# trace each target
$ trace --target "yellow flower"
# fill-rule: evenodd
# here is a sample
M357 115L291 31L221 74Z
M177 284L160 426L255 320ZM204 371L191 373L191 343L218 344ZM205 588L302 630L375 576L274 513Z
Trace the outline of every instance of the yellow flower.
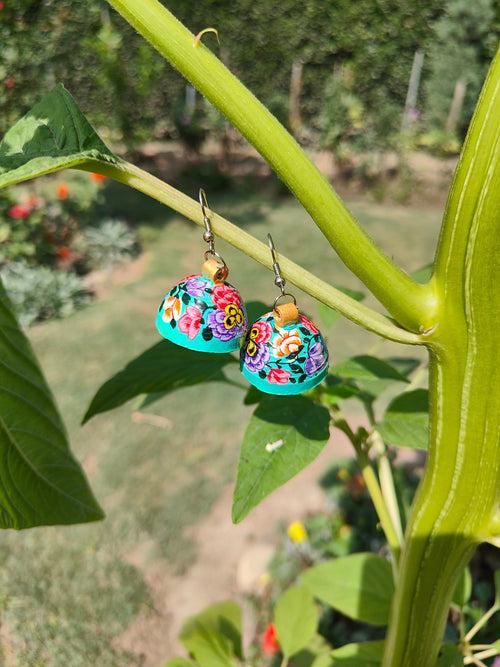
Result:
M291 541L298 544L306 541L308 537L306 529L302 522L298 521L295 521L288 526L288 535Z

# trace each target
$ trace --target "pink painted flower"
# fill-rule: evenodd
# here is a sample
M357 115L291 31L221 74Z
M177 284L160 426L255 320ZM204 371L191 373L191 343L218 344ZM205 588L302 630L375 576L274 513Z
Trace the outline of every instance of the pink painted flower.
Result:
M304 315L300 313L299 320L301 324L302 324L314 334L319 333L319 329Z
M8 210L8 215L13 219L26 219L30 215L32 210L29 206L21 204L17 204L13 206Z
M241 298L237 290L225 283L221 283L214 286L212 295L214 303L218 309L223 310L229 305L233 304L240 308L241 304Z
M276 357L284 357L296 352L298 352L302 345L302 341L298 329L293 329L289 331L282 329L278 335L274 337L272 343Z
M189 339L192 340L197 336L201 324L202 314L199 309L193 306L189 306L179 321L179 330L184 333L187 334Z
M280 646L277 640L277 633L275 625L271 622L267 627L262 636L261 641L262 650L265 655L274 655L279 652Z
M289 381L291 374L287 371L283 369L273 368L269 372L267 379L268 383L279 384L285 384Z
M250 333L250 337L255 343L260 344L267 343L271 336L272 332L272 328L268 321L259 320L255 322L252 326Z
M181 312L182 305L180 299L173 296L169 296L164 302L163 307L163 313L162 318L164 321L169 322L172 320L178 320Z

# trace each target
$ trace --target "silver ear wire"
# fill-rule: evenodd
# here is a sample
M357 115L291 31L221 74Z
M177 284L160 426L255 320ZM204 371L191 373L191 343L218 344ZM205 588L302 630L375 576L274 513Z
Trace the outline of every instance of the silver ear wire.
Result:
M211 257L215 258L219 263L227 272L228 268L225 261L219 253L215 249L215 238L212 229L209 215L210 211L208 204L206 192L203 188L199 188L199 202L201 207L205 229L203 236L204 241L208 244L209 248L205 253L205 259L209 259Z
M274 272L275 276L274 284L280 289L281 293L275 300L274 304L273 309L275 309L279 301L283 297L290 297L296 305L296 300L295 296L290 293L285 291L286 280L281 273L281 268L278 262L275 245L272 238L269 233L267 236L272 259L272 268Z

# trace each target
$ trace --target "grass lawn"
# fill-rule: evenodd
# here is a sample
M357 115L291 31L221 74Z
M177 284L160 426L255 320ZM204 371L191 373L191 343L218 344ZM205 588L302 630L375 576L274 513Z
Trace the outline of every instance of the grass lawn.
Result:
M234 479L239 445L251 408L242 405L243 392L219 384L184 389L147 408L151 413L165 418L160 424L133 421L133 404L95 418L82 429L78 424L96 388L133 357L159 340L153 325L156 307L173 282L199 269L204 249L200 229L123 188L108 184L112 204L144 222L141 232L147 254L144 271L134 282L113 287L103 298L70 318L37 326L28 331L64 415L75 453L83 463L107 515L104 523L68 528L43 528L21 533L5 532L1 541L0 602L3 610L0 634L6 667L106 667L142 664L138 656L125 655L113 641L150 601L142 570L131 564L129 556L140 542L145 564L160 559L174 572L182 571L196 556L184 531L207 512L226 484ZM211 199L212 207L263 240L270 230L279 250L334 284L359 287L301 208L290 198L277 199L231 195ZM439 225L439 211L353 202L351 207L369 233L410 272L431 260ZM271 303L276 293L272 274L221 242L217 245L232 270L230 278L246 300L257 299ZM325 330L333 361L381 345L377 338L342 320L331 330ZM294 290L303 309L317 318L313 301ZM384 344L380 354L403 353L403 348Z

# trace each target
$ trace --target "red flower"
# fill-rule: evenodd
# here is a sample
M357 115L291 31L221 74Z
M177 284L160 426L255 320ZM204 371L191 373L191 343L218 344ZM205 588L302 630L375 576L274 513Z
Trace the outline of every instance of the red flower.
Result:
M61 246L57 248L56 253L57 256L60 260L65 261L69 260L72 256L72 253L70 249L66 246Z
M273 655L279 652L280 648L279 644L277 640L277 634L275 625L272 623L270 623L263 634L261 640L261 644L263 653L267 655Z
M252 325L250 333L250 338L256 343L260 344L267 343L271 337L272 331L271 325L267 322L263 320L258 320Z
M69 188L67 184L66 183L62 183L58 186L57 191L57 197L61 200L65 200L68 198L69 194Z
M188 335L188 339L192 340L196 337L199 331L202 317L202 313L196 308L192 306L188 306L185 313L179 320L178 325L180 331Z
M13 219L26 219L31 213L31 207L21 204L17 204L13 206L8 210L8 215Z
M232 287L224 283L216 285L213 289L213 299L215 304L218 309L223 310L230 304L236 305L237 307L241 307L241 298L238 292Z
M99 173L92 172L91 174L90 172L90 178L95 182L102 182L106 180L108 178L104 175Z
M286 384L289 380L291 373L283 369L274 368L269 371L267 378L269 383L280 384Z
M319 329L304 315L302 313L299 317L300 324L301 323L302 324L314 334L319 333Z
M5 7L5 2L1 1L0 2L0 11L2 11Z
M4 86L9 90L14 88L16 84L16 82L14 78L6 78L4 82Z

